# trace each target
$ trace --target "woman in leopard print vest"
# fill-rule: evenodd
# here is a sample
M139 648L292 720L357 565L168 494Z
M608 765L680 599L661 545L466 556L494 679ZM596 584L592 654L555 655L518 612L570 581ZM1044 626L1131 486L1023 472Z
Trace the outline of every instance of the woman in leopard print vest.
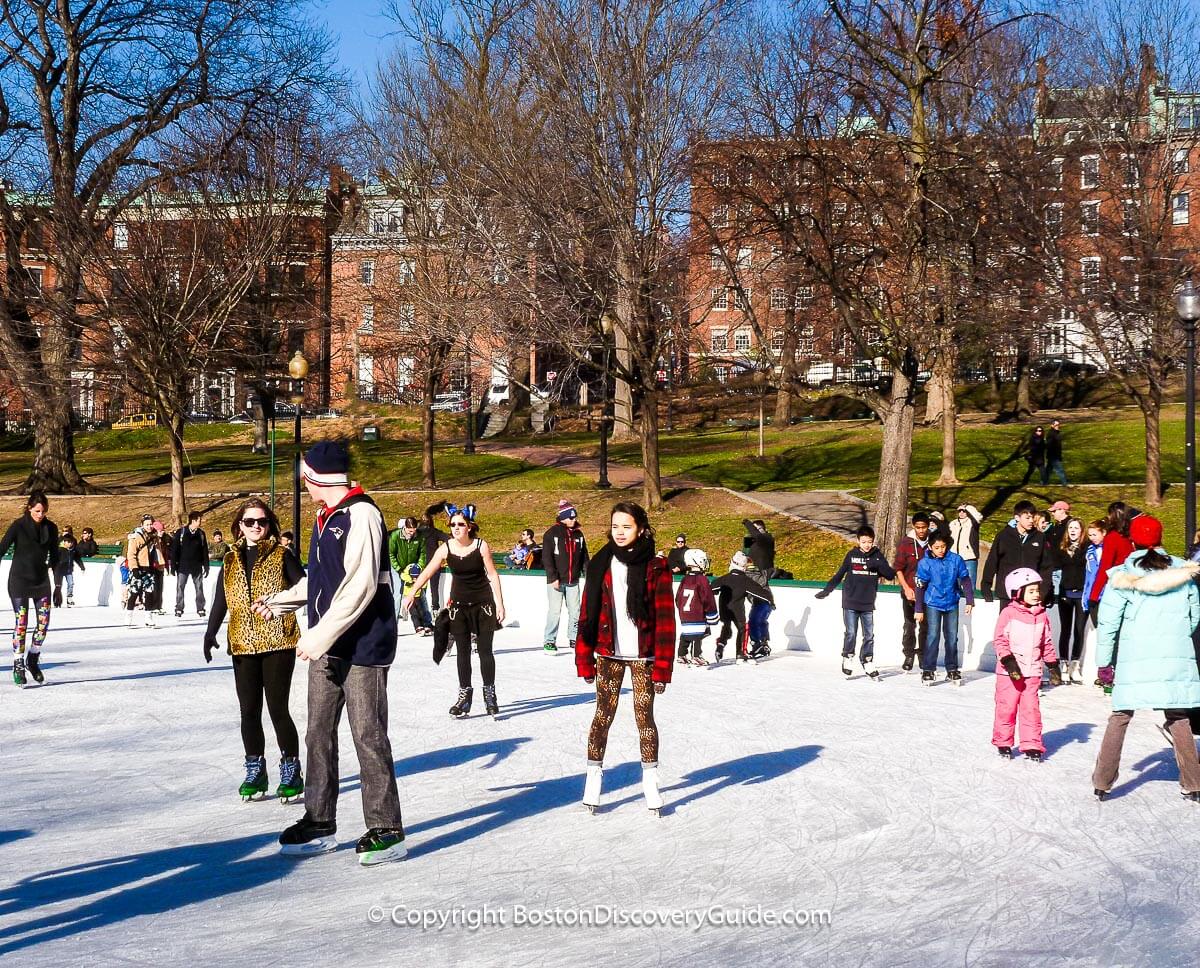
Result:
M267 621L252 613L251 602L294 586L305 574L298 558L279 544L280 531L275 514L262 500L252 498L243 503L234 518L231 531L238 539L223 558L204 642L205 661L211 662L213 652L218 650L217 633L228 613L228 638L241 717L241 731L245 754L246 777L239 790L243 799L264 798L268 787L262 714L264 698L281 753L280 780L276 795L286 802L299 796L303 790L297 730L288 708L299 630L295 617L289 613Z

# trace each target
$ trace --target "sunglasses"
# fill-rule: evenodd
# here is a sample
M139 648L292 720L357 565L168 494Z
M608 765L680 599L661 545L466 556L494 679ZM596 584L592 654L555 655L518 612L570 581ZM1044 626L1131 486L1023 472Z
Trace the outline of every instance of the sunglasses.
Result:
M259 517L255 518L245 518L241 519L241 524L245 527L254 527L265 528L268 524L268 518L264 517Z
M453 528L464 528L468 527L468 522L451 522L450 526Z

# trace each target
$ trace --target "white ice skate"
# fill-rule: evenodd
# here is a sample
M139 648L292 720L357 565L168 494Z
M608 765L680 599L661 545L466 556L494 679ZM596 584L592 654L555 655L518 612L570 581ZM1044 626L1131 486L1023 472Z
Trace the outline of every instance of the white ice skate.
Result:
M872 658L868 658L862 662L862 665L864 674L874 681L880 681L880 672L876 669Z
M853 656L842 656L841 669L842 672L845 677L849 678L853 675L852 660Z
M649 765L643 764L642 777L643 792L648 809L657 816L661 816L663 801L659 788L657 765Z
M1076 659L1068 663L1068 681L1072 684L1083 684L1082 671L1082 663Z
M589 813L595 813L600 803L603 769L602 764L596 764L589 762L586 771L585 788L582 801Z

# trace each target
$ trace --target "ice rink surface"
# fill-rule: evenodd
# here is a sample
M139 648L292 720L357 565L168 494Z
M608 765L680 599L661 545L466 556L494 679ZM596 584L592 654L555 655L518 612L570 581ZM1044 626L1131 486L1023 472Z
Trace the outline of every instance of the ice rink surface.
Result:
M542 653L539 614L497 635L499 720L483 717L478 687L474 715L462 722L446 715L457 690L452 658L435 668L428 639L403 634L390 682L392 740L411 853L401 862L363 870L352 847L363 829L353 748L344 722L338 852L300 861L277 856L276 836L304 807L238 800L243 758L228 654L205 667L197 618L153 630L126 630L118 612L96 607L54 611L41 688L0 686L0 963L17 966L118 965L590 965L1196 965L1200 947L1200 808L1178 797L1177 768L1149 712L1130 728L1121 776L1109 802L1094 802L1089 777L1109 703L1093 686L1059 687L1042 699L1048 754L1045 764L1000 760L990 745L993 675L969 672L964 687L923 687L881 653L884 681L844 680L832 661L803 653L780 654L754 668L680 669L657 705L666 814L656 819L643 806L631 702L626 692L610 741L602 810L592 817L579 806L592 701L569 656ZM303 734L305 685L300 665L292 706ZM273 790L278 760L268 724L268 761ZM719 924L774 916L797 924ZM422 928L408 920L441 916L450 923ZM612 924L661 918L666 924Z

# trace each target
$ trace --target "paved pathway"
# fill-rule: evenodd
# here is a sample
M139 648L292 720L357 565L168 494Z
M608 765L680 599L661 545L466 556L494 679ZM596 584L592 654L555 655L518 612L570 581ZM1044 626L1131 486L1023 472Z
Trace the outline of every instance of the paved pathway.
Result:
M874 509L872 504L845 492L828 490L799 492L773 491L746 492L708 485L684 478L664 477L662 483L664 489L708 489L725 491L744 501L774 513L779 513L844 538L852 539L857 528L871 520ZM477 444L478 449L540 466L552 467L594 479L599 475L599 464L597 458L542 445L509 445L488 441ZM643 469L609 459L609 478L614 488L631 489L642 487Z

